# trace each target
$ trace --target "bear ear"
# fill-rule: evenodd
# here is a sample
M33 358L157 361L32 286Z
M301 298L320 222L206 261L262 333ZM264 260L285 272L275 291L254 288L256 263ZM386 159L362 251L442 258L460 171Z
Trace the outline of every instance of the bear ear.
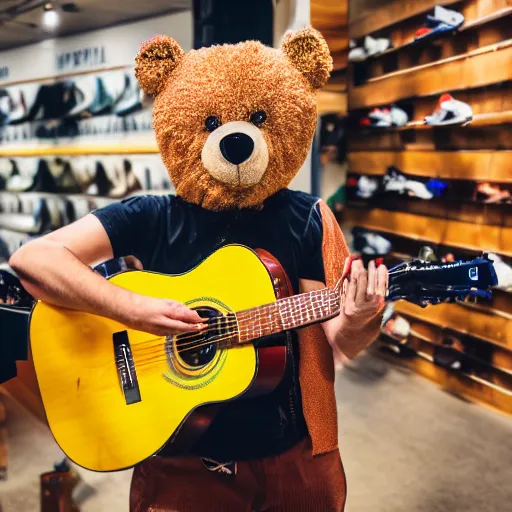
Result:
M146 94L155 95L159 93L169 75L176 67L182 59L185 54L179 44L173 39L167 36L157 36L142 44L136 59L135 73L141 88Z
M286 56L291 62L305 77L314 89L322 88L326 83L329 77L333 67L333 62L326 41L318 31L310 27L306 27L295 32L289 31L284 35L281 44L281 49Z

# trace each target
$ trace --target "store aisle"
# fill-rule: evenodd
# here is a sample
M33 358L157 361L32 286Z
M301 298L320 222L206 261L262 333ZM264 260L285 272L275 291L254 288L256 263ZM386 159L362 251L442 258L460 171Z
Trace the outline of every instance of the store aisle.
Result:
M349 493L347 512L501 512L510 508L510 483L512 479L512 419L453 397L422 378L367 354L358 360L354 368L346 369L338 375L337 384L341 450L347 476ZM38 510L39 495L38 474L49 469L60 453L47 429L11 403L7 402L9 422L9 481L0 483L0 499L5 512L26 512ZM80 470L82 478L97 491L82 506L82 512L126 512L131 472L100 474Z
M346 369L338 376L337 387L340 434L340 447L348 482L347 512L503 512L510 509L510 483L512 479L512 419L477 405L466 402L443 391L423 378L367 354L357 361L356 370Z

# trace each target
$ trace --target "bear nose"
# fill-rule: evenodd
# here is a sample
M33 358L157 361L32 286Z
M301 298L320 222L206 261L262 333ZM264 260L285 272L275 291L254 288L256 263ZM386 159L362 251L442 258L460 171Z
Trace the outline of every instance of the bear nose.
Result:
M238 165L247 160L252 154L254 147L254 142L251 137L243 133L232 133L222 138L220 142L220 150L224 158L229 162L235 165Z

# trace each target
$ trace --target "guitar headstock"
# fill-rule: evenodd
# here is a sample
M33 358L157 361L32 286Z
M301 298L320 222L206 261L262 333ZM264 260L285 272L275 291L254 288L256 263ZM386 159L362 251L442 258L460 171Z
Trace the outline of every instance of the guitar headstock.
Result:
M490 289L498 284L498 279L491 259L485 253L483 256L467 261L462 260L448 263L417 260L403 263L389 270L389 283L387 300L392 301L403 299L424 307L429 304L437 304L441 302L453 302L471 297L491 298L492 294Z

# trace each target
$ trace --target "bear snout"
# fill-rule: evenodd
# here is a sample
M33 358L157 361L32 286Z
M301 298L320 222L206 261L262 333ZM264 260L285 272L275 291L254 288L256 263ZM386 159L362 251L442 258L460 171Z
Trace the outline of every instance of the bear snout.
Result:
M259 183L267 168L269 160L269 154L266 141L260 129L251 123L243 121L232 121L220 126L210 133L202 149L201 158L203 165L213 178L233 188L247 188Z
M251 137L243 133L232 133L222 138L220 142L220 149L221 153L226 160L232 164L239 165L248 159L252 154L254 147L254 142Z

